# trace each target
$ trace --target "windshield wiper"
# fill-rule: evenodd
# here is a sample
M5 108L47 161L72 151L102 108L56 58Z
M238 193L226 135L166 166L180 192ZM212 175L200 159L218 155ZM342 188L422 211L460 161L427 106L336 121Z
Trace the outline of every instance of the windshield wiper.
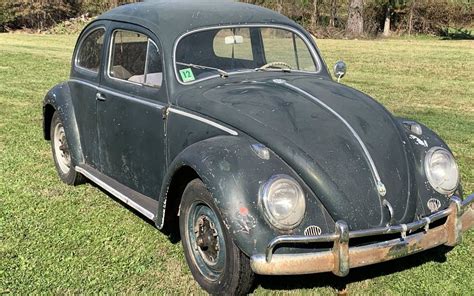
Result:
M292 71L291 67L285 63L281 62L271 62L273 63L269 63L261 67L254 69L254 71L276 72L280 72L291 73Z
M253 70L257 72L279 72L290 73L293 71L290 69L274 68L257 68Z
M220 77L225 78L229 77L229 73L221 69L208 66L199 65L188 63L176 62L176 64L183 66L189 67L197 69L206 70L211 70L215 71L219 73Z

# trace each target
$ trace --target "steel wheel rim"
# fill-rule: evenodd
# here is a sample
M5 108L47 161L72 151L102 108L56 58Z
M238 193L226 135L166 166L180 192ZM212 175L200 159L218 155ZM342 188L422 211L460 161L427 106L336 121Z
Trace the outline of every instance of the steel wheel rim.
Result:
M60 122L55 126L54 133L54 142L55 158L61 172L65 174L69 173L71 166L71 158L68 145L66 139L65 131L63 126Z
M187 224L188 247L190 246L192 258L199 272L206 278L211 281L217 281L224 270L226 254L223 232L216 214L210 207L203 203L194 203L190 208Z

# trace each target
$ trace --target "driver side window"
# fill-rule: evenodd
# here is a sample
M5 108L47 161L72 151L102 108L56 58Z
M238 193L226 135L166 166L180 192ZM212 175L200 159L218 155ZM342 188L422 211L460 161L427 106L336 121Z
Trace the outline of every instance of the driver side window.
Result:
M156 88L160 88L163 80L162 61L158 46L149 38L143 34L130 31L118 30L113 33L112 45L110 55L111 57L108 72L109 77L125 81L131 83L139 84Z

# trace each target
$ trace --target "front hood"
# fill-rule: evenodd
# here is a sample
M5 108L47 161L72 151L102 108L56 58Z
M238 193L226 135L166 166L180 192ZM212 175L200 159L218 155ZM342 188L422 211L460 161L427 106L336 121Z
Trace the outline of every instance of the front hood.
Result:
M403 223L414 220L416 208L416 197L410 194L412 185L406 143L406 135L389 112L373 99L355 90L329 80L296 76L283 81L275 79L236 81L232 79L207 82L189 92L182 93L176 98L179 106L202 114L230 125L254 138L271 149L296 171L313 191L335 220L345 220L351 229L361 229L385 225L390 222ZM378 190L373 170L374 166L388 193L384 196ZM387 200L393 208L393 217L389 213L388 207L383 204L383 200ZM375 165L370 165L369 157Z

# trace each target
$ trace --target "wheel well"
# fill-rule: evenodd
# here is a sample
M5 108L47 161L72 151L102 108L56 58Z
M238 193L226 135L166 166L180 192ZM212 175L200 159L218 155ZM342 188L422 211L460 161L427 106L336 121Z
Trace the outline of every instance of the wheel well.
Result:
M166 197L166 208L164 222L162 232L167 234L172 242L179 242L180 238L179 227L179 212L181 201L182 196L185 189L188 184L193 180L200 177L195 170L188 166L183 166L177 170L174 174L170 183L168 191Z
M48 104L43 107L43 125L44 139L47 140L51 140L50 138L50 134L51 124L52 118L55 112L56 111L52 105L51 105Z

